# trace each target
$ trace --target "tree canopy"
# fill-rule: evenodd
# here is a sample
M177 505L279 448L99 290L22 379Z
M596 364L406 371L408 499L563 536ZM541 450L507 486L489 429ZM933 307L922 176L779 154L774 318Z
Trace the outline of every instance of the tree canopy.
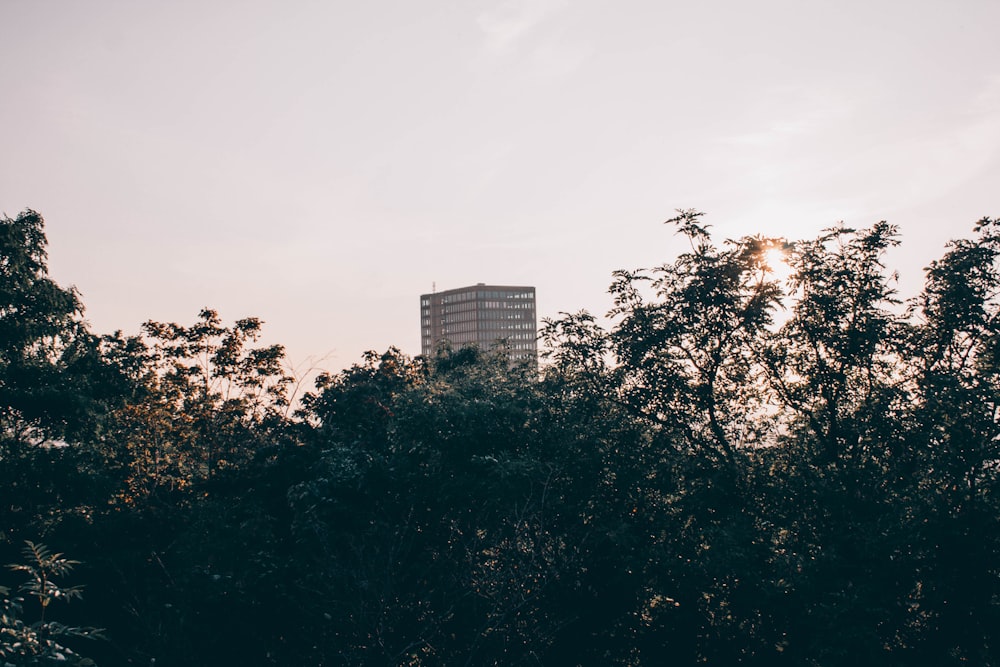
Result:
M81 296L48 278L42 218L28 211L0 221L0 464L9 480L0 500L0 562L17 563L4 579L0 655L16 664L44 664L57 650L81 664L441 665L528 664L561 665L998 665L1000 636L1000 220L984 218L928 266L922 292L900 296L884 256L900 241L898 229L882 221L862 230L836 226L803 241L750 236L719 241L697 211L681 211L667 223L689 243L687 250L655 267L614 272L607 323L587 311L563 314L542 323L543 359L538 367L511 367L505 358L468 346L414 359L396 348L368 353L351 368L318 376L313 389L293 405L282 347L257 344L263 322L250 316L230 323L207 307L189 325L149 320L134 334L94 335L84 320ZM34 599L74 598L57 623ZM45 638L48 653L23 648L52 629L77 629ZM47 571L63 576L71 570L77 585L49 588Z

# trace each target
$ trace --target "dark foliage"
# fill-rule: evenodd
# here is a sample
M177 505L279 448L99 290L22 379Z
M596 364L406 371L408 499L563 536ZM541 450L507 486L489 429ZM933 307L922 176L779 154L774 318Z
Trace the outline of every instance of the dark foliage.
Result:
M0 655L16 664L44 664L57 651L79 664L126 665L662 665L997 665L1000 618L1000 221L985 219L929 266L922 294L902 302L882 261L898 232L885 222L860 231L837 226L805 242L751 237L716 243L698 212L684 211L670 221L691 249L654 269L615 272L608 328L584 311L544 322L541 372L468 347L413 359L393 348L335 374L324 374L292 413L281 346L256 347L262 322L252 317L227 325L208 308L190 326L148 321L138 335L95 337L84 324L79 294L48 279L41 217L29 211L0 221L0 464L6 480L0 500L0 562L18 562L22 540L45 541L79 561L70 561L36 543L6 576ZM49 584L76 564L73 577L88 592L52 620L25 620L45 599L79 597L80 588ZM84 642L92 625L107 628L108 642ZM775 254L784 254L791 277L778 280Z

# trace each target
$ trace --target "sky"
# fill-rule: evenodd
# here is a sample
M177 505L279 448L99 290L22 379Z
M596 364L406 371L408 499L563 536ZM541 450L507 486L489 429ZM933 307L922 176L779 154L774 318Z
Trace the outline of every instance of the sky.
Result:
M266 321L264 342L285 344L291 365L337 370L359 361L365 349L420 352L418 295L480 282L536 286L540 318L583 309L607 313L612 270L663 265L687 247L664 222L678 209L700 209L720 240L755 234L807 239L839 221L860 228L885 219L899 227L903 244L888 257L904 297L919 291L923 267L942 253L947 239L968 235L976 219L1000 216L1000 8L998 0L703 0L699 2L562 0L188 1L0 1L0 214L33 208L45 217L51 276L80 290L94 331L136 333L146 319L192 324L203 306L215 308L226 322L253 315Z

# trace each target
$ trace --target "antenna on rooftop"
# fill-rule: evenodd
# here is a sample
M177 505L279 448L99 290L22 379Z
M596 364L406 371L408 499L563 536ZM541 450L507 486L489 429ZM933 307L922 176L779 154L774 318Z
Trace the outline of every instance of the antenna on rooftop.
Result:
M436 293L436 282L432 282L432 293Z

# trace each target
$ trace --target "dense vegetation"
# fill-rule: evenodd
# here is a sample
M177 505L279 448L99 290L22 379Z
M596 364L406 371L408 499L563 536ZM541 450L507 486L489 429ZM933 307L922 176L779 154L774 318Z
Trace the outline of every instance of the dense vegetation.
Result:
M18 566L0 573L0 664L232 665L995 665L1000 664L1000 271L1000 221L985 219L928 268L922 294L900 302L882 260L898 233L884 222L862 230L832 228L816 239L787 244L757 237L715 243L697 213L684 212L670 222L690 241L690 251L657 268L614 274L609 328L584 311L544 323L541 369L509 368L505 360L473 349L443 350L433 358L410 358L393 348L319 381L293 406L281 346L258 346L261 322L250 317L228 326L208 308L189 326L148 321L138 335L96 336L84 322L80 295L48 278L42 218L28 211L0 221L0 560ZM793 275L779 282L772 268L775 247L784 251Z

